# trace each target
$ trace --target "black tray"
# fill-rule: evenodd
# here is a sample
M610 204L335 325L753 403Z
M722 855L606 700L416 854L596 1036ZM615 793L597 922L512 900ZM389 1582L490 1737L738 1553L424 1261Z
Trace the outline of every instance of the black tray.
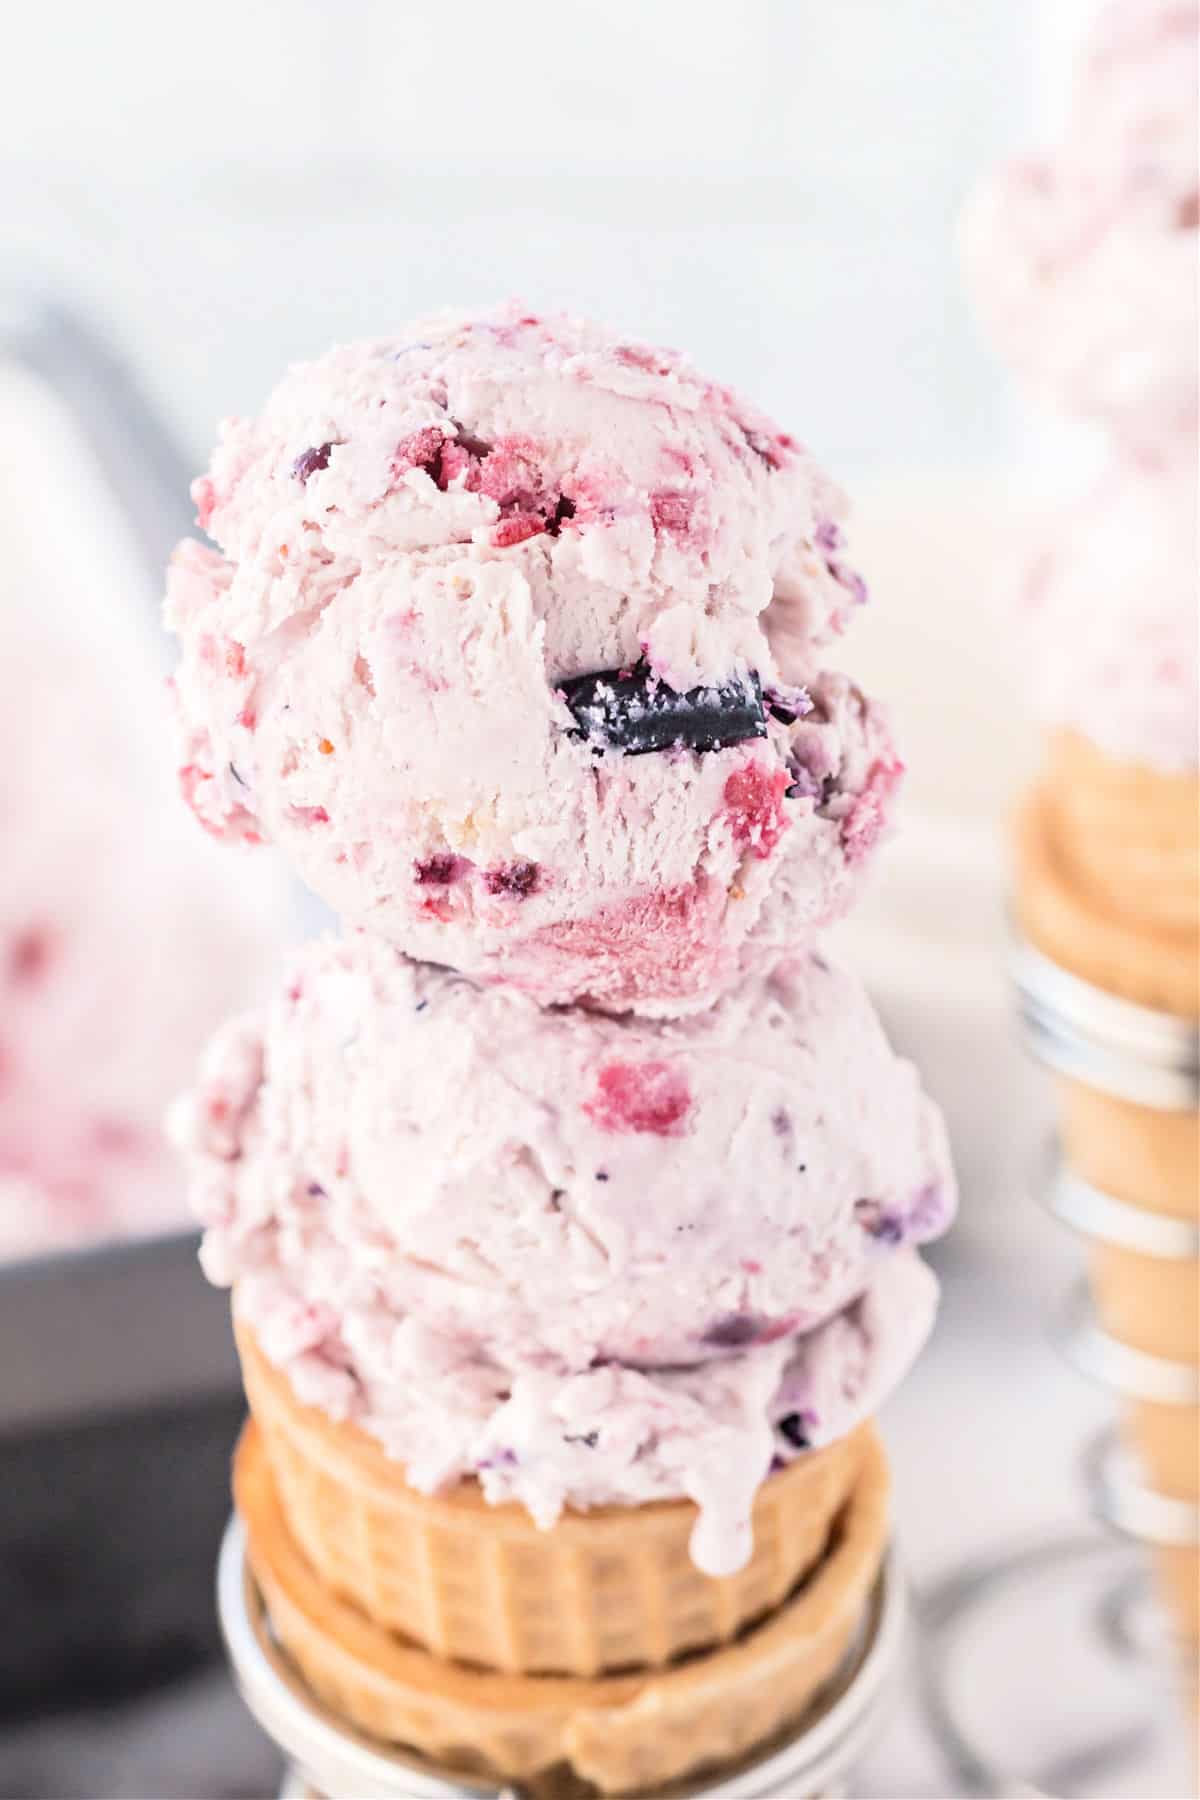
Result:
M0 1716L112 1697L169 1679L218 1651L212 1592L214 1560L229 1506L229 1457L243 1409L225 1296L208 1287L196 1264L196 1237L183 1235L0 1268L0 1612L8 1627L0 1637Z

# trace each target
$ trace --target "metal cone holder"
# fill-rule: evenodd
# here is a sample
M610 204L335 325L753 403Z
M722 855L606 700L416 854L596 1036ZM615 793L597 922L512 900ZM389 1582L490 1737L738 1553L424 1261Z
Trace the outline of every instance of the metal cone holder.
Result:
M926 1609L925 1691L932 1723L966 1793L1037 1800L1041 1796L1190 1792L1194 1775L1184 1743L1188 1711L1179 1690L1194 1701L1196 1646L1179 1641L1154 1594L1146 1552L1193 1552L1200 1546L1200 1503L1156 1490L1113 1424L1086 1447L1082 1470L1091 1512L1114 1535L1043 1543L961 1572L930 1597ZM1195 1023L1133 1005L1080 980L1023 942L1012 959L1019 1017L1026 1048L1048 1071L1109 1098L1158 1113L1200 1109L1200 1032ZM1080 1685L1093 1689L1092 1713L1069 1747L1055 1756L1043 1750L1037 1772L1015 1766L1027 1745L1010 1729L1007 1753L991 1748L954 1691L954 1668L972 1631L991 1629L998 1640L1001 1619L1041 1605L1049 1591L1078 1612L1072 1642L1087 1659ZM1079 1279L1053 1328L1057 1345L1071 1363L1121 1402L1183 1409L1200 1407L1200 1365L1155 1356L1118 1339L1097 1319L1086 1279ZM1200 1226L1195 1221L1146 1210L1096 1188L1068 1166L1057 1149L1037 1177L1038 1196L1054 1218L1088 1244L1172 1263L1200 1258ZM1168 1762L1187 1786L1140 1786L1136 1772L1148 1761ZM1092 1677L1125 1683L1131 1711L1119 1725ZM1059 1665L1042 1670L1043 1697L1072 1676ZM1160 1757L1162 1733L1181 1740Z
M218 1567L218 1610L231 1666L246 1706L289 1761L282 1800L455 1800L589 1800L596 1790L554 1772L526 1787L500 1784L367 1737L345 1724L315 1696L274 1636L267 1610L247 1560L244 1531L235 1516L226 1533ZM840 1668L792 1735L768 1745L741 1764L627 1800L833 1800L886 1718L896 1683L907 1615L906 1586L894 1549L885 1559L855 1637Z

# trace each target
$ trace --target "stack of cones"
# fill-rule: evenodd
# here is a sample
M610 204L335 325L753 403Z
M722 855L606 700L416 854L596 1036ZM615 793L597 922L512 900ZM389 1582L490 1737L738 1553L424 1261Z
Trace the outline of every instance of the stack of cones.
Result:
M878 1573L888 1530L887 1465L871 1425L793 1464L759 1491L753 1559L738 1575L718 1580L699 1574L687 1552L696 1510L685 1501L566 1514L551 1532L540 1531L519 1506L488 1506L473 1483L431 1498L409 1488L373 1438L301 1402L242 1327L238 1344L252 1413L235 1462L235 1500L247 1534L249 1561L278 1638L317 1697L350 1726L467 1772L522 1781L561 1767L605 1793L632 1793L737 1760L797 1722L843 1660Z
M1060 787L1057 807L1042 788L1026 798L1018 817L1016 917L1022 935L1055 964L1104 993L1179 1022L1181 1040L1200 1012L1200 946L1196 936L1198 783L1135 769L1104 770L1099 753L1069 740L1052 751L1101 778L1077 789ZM1089 1244L1089 1280L1098 1321L1116 1342L1178 1371L1175 1399L1128 1398L1123 1430L1152 1492L1200 1506L1200 1268L1185 1232L1177 1235L1184 1254L1151 1253L1096 1234ZM1154 1242L1153 1219L1176 1220L1200 1233L1200 1114L1182 1091L1163 1090L1164 1105L1141 1103L1105 1077L1101 1086L1060 1073L1056 1076L1060 1136L1065 1165L1094 1190L1150 1217L1145 1243ZM1200 1641L1200 1547L1162 1543L1154 1549L1173 1619L1188 1642ZM1140 843L1146 887L1128 890L1122 911L1124 845L1132 839ZM1157 873L1149 865L1156 818L1174 817ZM1082 821L1107 808L1105 835L1073 837ZM1077 803L1062 835L1056 827L1064 796ZM1125 816L1111 804L1121 790L1139 799ZM1145 1093L1152 1093L1154 1069L1147 1064Z

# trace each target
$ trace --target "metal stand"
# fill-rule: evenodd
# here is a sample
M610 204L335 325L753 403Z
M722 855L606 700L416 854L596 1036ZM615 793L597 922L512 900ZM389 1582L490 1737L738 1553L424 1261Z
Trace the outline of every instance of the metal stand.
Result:
M1008 1800L1124 1800L1131 1795L1179 1798L1192 1792L1196 1773L1185 1736L1197 1676L1157 1602L1143 1548L1200 1545L1200 1506L1152 1491L1112 1427L1087 1447L1082 1471L1091 1511L1112 1535L1038 1543L963 1570L927 1597L923 1605L923 1687L928 1716L964 1793ZM1063 970L1025 944L1013 959L1019 1013L1029 1053L1058 1074L1141 1107L1187 1111L1200 1105L1200 1038L1193 1024L1117 1000ZM1200 1403L1200 1369L1146 1354L1116 1340L1095 1320L1085 1282L1079 1282L1053 1330L1058 1346L1076 1368L1119 1398L1192 1408ZM1200 1255L1200 1231L1193 1222L1149 1213L1092 1187L1056 1160L1039 1182L1040 1198L1056 1218L1083 1237L1151 1257L1193 1259ZM1000 1665L1012 1673L1001 1702L978 1672Z
M251 1713L293 1764L283 1790L287 1800L481 1800L525 1800L521 1790L499 1785L361 1735L341 1722L313 1695L274 1637L264 1602L246 1559L244 1531L235 1516L226 1532L218 1567L218 1611L237 1685ZM796 1731L738 1766L672 1786L663 1792L639 1800L835 1800L845 1779L883 1724L894 1690L907 1618L906 1585L894 1550L889 1553L868 1603L858 1632L842 1666ZM578 1786L554 1788L556 1800L581 1800L587 1791Z

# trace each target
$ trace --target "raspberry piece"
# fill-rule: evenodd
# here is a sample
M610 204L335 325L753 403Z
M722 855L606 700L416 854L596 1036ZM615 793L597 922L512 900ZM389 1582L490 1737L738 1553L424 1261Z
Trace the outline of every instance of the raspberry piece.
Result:
M612 1132L648 1133L660 1136L682 1136L685 1128L684 1122L691 1106L690 1090L685 1072L664 1060L638 1064L615 1062L605 1065L599 1072L596 1093L582 1109L603 1129Z
M784 770L772 770L757 762L750 762L729 776L724 787L723 796L735 841L748 845L759 859L764 859L770 855L789 823L782 805L789 783L789 774Z

